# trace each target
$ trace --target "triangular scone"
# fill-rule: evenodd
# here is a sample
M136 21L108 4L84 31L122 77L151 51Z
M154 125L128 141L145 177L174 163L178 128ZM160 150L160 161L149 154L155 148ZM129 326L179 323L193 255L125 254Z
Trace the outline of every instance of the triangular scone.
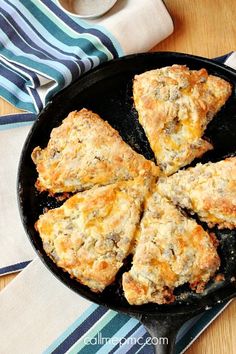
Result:
M198 164L194 167L179 172L170 177L161 179L158 184L158 189L161 194L169 198L173 203L198 214L199 218L211 227L216 225L220 228L227 228L231 229L236 228L236 157L232 157L215 163Z
M139 178L132 181L119 182L112 185L101 187L95 187L89 190L76 194L69 199L59 208L50 210L41 216L35 226L41 237L43 242L43 246L46 252L60 268L68 272L81 283L88 286L93 292L101 292L105 287L113 282L118 271L122 265L124 260L131 251L136 229L139 222L145 196L148 194L151 184L151 179L143 180Z
M154 163L146 159L141 155L132 150L132 148L123 141L118 132L96 114L83 108L80 112L71 112L59 127L53 129L47 146L44 150L37 146L33 151L32 158L37 167L38 177L36 184L37 189L41 191L48 191L52 194L63 192L73 192L85 190L91 188L96 185L107 185L122 180L128 180L133 179L139 175L144 175L149 173L157 175L159 170Z
M173 292L174 288L185 283L189 283L192 288L198 292L202 291L205 285L214 274L220 265L220 260L216 250L216 243L213 236L211 236L199 225L193 220L186 217L172 204L167 199L162 197L155 191L153 195L148 199L140 226L140 236L136 247L132 266L129 272L123 273L123 286L125 297L131 305L139 305L151 302L159 304L172 303L175 299Z
M165 175L169 175L177 171L179 168L188 164L196 157L200 157L203 153L212 148L211 144L202 138L207 125L216 113L225 103L231 93L231 85L223 79L208 74L206 70L202 69L198 71L192 70L183 65L173 65L174 66L149 71L135 76L133 87L133 94L136 111L138 111L139 121L143 127L156 158L157 163L161 168Z

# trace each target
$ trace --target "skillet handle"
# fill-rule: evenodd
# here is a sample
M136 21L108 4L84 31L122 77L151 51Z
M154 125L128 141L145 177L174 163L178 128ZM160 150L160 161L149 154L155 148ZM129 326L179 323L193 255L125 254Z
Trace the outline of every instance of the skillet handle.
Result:
M177 315L172 316L168 315L164 316L158 316L158 318L154 316L146 315L142 315L139 319L145 327L151 336L150 343L154 345L155 351L156 354L170 354L174 353L175 347L175 342L177 334L182 325L188 320L195 316L187 314Z

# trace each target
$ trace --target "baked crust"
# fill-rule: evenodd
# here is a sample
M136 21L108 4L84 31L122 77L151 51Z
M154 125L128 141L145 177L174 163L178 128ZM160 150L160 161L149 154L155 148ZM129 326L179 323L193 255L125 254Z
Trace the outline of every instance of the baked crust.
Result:
M150 173L154 175L158 175L159 171L155 164L134 151L123 141L118 132L96 114L83 108L80 112L72 111L59 127L53 129L47 146L44 150L37 146L32 153L32 158L37 167L38 177L36 184L36 188L40 191L48 191L52 194L64 192L75 192L85 190L91 188L96 185L107 185L122 180L128 180L133 179L140 175L145 175Z
M157 163L161 168L164 174L168 175L172 174L182 167L190 163L194 158L199 157L208 150L213 148L211 144L202 138L207 125L224 104L231 93L231 85L221 78L208 74L205 69L197 70L189 70L189 68L183 65L175 65L159 69L148 71L135 77L133 85L133 94L135 107L138 112L139 122L143 127L156 158Z
M199 218L203 221L207 223L210 228L216 225L221 229L226 228L232 229L236 227L236 157L232 157L215 163L198 164L194 167L181 171L168 178L161 178L158 184L158 189L161 194L169 198L174 204L198 214Z
M108 285L112 283L115 279L116 274L122 265L124 260L131 251L137 225L140 221L140 217L145 196L149 193L153 179L147 179L143 180L138 178L133 181L121 182L112 185L101 187L95 187L89 190L76 194L70 198L59 208L50 210L39 217L35 227L43 241L43 247L50 258L60 267L83 284L88 286L93 292L101 292Z
M133 264L130 271L123 274L123 286L125 297L131 305L139 305L151 302L159 304L165 304L173 302L175 299L173 292L174 288L188 282L192 288L199 292L203 290L204 286L214 274L220 265L220 260L216 250L216 244L215 239L193 220L186 217L172 204L155 190L148 200L140 226L140 234L133 259Z

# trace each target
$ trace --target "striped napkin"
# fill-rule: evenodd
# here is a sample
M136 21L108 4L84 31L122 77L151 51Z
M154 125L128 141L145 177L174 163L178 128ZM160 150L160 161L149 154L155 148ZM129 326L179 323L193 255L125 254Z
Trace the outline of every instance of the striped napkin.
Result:
M0 223L0 274L5 274L21 270L23 271L0 293L0 353L4 354L73 353L91 354L95 353L106 354L110 353L123 354L141 353L146 354L153 353L153 347L145 343L148 335L145 329L138 321L127 316L94 304L82 298L67 288L61 283L45 268L32 249L21 224L17 207L15 188L16 174L19 157L22 146L36 116L30 112L22 114L10 115L0 117L0 165L5 167L0 170L0 192L0 202L1 206ZM186 323L179 332L176 343L176 353L182 353L223 310L230 303L222 303ZM236 69L236 52L216 59Z
M65 353L70 354L136 354L154 354L153 346L145 342L149 336L143 325L133 318L87 301L67 288L49 272L37 257L25 270L0 293L0 354L61 354ZM229 304L220 304L186 323L179 332L176 343L176 353L182 353L223 310Z
M56 0L0 0L0 74L1 78L0 89L0 95L18 108L37 114L54 95L84 73L102 63L122 55L146 51L171 34L173 30L173 24L170 16L161 0L119 0L113 9L100 19L84 21L63 11Z

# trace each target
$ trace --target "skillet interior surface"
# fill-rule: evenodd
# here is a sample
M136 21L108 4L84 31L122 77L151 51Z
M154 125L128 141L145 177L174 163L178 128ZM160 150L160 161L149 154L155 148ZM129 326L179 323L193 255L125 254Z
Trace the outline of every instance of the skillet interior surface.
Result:
M100 294L95 294L72 278L54 264L52 260L45 254L40 237L34 228L34 224L45 208L53 208L61 205L54 198L48 197L47 193L38 193L34 186L37 176L36 170L30 156L34 147L38 146L45 147L49 139L51 130L60 124L70 111L79 110L84 107L92 110L100 115L103 119L108 121L114 128L118 130L123 139L136 151L143 154L147 159L155 159L142 128L138 123L137 114L133 107L132 92L132 80L134 75L152 69L175 64L185 64L191 69L206 68L210 74L214 74L223 78L233 84L233 92L226 104L209 125L205 134L213 143L215 149L204 155L201 161L217 161L226 156L234 154L236 149L236 72L232 69L209 60L184 54L164 52L160 53L148 53L129 56L107 63L87 74L55 96L38 117L25 143L20 161L18 177L18 197L20 210L23 223L31 242L46 265L61 281L76 292L92 301L120 311L132 313L178 313L189 312L213 306L213 305L236 295L236 282L234 281L236 274L236 231L214 229L220 242L219 251L222 263L220 271L225 276L225 280L220 282L210 282L207 286L205 292L200 295L193 293L186 285L176 289L177 300L171 305L161 305L150 304L139 306L129 306L122 293L121 282L121 273L130 268L130 262L129 258L118 275L115 283L107 288ZM199 161L195 160L192 165Z

